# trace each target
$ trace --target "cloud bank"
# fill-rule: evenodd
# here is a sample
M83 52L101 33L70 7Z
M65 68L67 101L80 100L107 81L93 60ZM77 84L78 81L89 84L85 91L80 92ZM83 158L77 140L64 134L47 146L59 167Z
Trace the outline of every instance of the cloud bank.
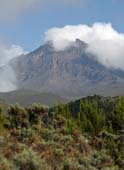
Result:
M105 66L111 68L120 69L124 70L124 34L120 33L114 29L110 23L106 24L107 23L95 23L91 26L85 25L79 25L73 26L69 25L62 28L53 28L48 30L45 34L45 41L52 41L53 45L56 50L63 50L73 44L77 38L87 43L88 45L87 49L86 50L87 53L91 53L95 59Z
M0 92L5 92L9 91L16 90L17 86L15 85L17 84L16 80L16 76L10 65L9 66L9 61L15 57L19 56L19 55L27 53L27 52L24 51L21 47L16 45L11 45L13 46L8 47L4 45L0 45Z

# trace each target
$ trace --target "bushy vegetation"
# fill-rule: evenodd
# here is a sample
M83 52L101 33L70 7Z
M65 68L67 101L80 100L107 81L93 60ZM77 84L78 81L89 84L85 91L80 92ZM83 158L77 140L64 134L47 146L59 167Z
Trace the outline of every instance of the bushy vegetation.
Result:
M97 97L90 98L86 98L75 102L75 103L55 105L54 108L50 109L47 107L40 104L33 104L32 106L25 108L20 107L19 105L11 106L8 109L7 113L4 115L2 109L0 109L0 170L47 170L124 170L124 131L123 133L124 125L124 98L122 97L115 100L108 98L101 101L101 99Z
M105 130L111 133L116 133L120 130L124 129L124 97L114 98L104 98L97 96L93 96L95 97L89 97L67 104L60 104L59 106L55 106L54 109L52 109L56 114L61 115L63 116L70 125L76 123L78 127L83 133L87 133L91 135L96 135L100 133L101 131Z

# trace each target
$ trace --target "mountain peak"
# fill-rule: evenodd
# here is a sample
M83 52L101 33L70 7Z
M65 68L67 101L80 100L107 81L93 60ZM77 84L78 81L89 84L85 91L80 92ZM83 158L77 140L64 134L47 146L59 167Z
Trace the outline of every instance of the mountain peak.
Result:
M46 41L45 44L46 45L51 46L49 47L53 46L53 45L52 41L48 40L50 41Z
M86 45L88 44L83 41L77 38L75 41L77 45L81 46L85 46L83 47L88 46Z
M15 71L18 82L18 89L28 89L37 90L41 92L47 92L54 93L61 96L68 97L77 97L95 94L106 95L118 95L122 91L124 91L124 72L117 72L117 70L113 71L105 67L98 62L91 56L85 52L85 48L89 45L79 39L75 39L75 42L68 48L64 50L58 51L55 50L51 42L47 42L38 49L27 55L17 58L13 61L11 65L13 70Z

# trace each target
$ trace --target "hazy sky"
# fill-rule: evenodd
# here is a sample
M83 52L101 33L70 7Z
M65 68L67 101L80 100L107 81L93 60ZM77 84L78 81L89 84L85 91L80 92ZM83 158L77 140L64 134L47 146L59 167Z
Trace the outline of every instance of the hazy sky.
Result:
M30 50L34 49L42 43L44 35L44 32L53 27L62 27L66 25L88 24L90 26L96 22L106 23L110 22L115 29L120 32L124 32L124 19L123 21L124 15L124 0L50 0L11 0L0 0L0 39L1 43L8 44L14 44L22 46L26 51L30 51Z

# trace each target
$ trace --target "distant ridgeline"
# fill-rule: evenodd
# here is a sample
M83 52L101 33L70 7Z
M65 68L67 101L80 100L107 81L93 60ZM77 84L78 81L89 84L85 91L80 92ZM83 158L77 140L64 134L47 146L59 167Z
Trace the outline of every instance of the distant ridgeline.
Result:
M87 97L68 104L63 104L55 105L51 110L47 107L40 104L34 104L31 106L24 108L20 107L19 105L11 106L7 109L7 114L3 114L2 109L0 109L0 153L2 153L0 156L0 170L14 170L18 169L23 170L50 170L75 170L90 169L94 170L97 169L101 170L105 168L109 168L111 170L123 170L124 164L124 157L123 153L124 149L124 97L115 97L113 98L109 97L105 98L100 96L90 96L92 97Z

